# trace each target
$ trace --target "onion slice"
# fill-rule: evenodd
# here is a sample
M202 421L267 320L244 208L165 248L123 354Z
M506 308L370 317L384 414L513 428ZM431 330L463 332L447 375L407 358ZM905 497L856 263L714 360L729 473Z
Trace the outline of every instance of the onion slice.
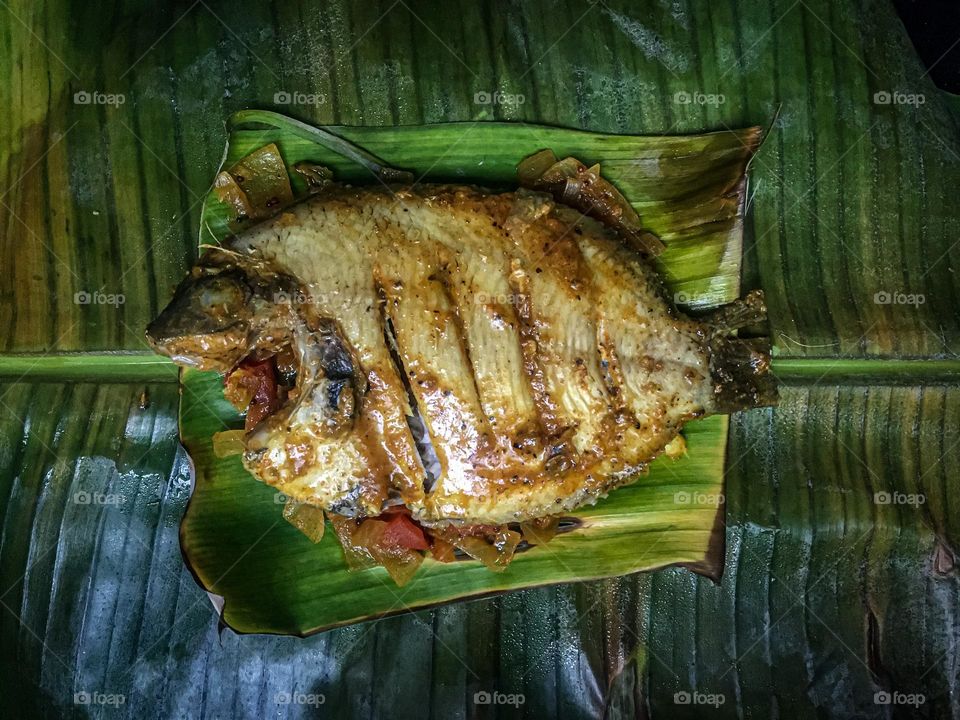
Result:
M560 519L558 515L552 517L538 518L525 522L520 523L520 530L524 541L531 545L542 545L546 544L556 536Z
M322 508L289 499L284 504L283 515L284 519L296 528L314 543L318 543L322 540L325 530L325 518Z
M601 176L599 163L589 167L574 157L558 160L553 152L547 149L539 151L521 161L517 168L518 179L522 187L550 193L556 201L569 206L615 229L638 251L647 255L656 256L664 250L665 246L655 235L644 228L639 215L614 185Z
M373 519L356 520L330 515L331 522L343 548L348 567L352 570L366 569L378 565L383 566L396 584L401 587L411 580L422 563L424 558L423 554L415 550L389 544L384 541L388 523L381 520Z
M214 453L216 457L221 459L242 454L245 449L244 441L245 435L245 430L230 430L214 433L212 440Z
M491 539L475 536L465 536L454 541L454 545L471 557L481 562L490 570L496 572L503 572L512 561L515 551L521 540L521 535L504 527L497 529Z

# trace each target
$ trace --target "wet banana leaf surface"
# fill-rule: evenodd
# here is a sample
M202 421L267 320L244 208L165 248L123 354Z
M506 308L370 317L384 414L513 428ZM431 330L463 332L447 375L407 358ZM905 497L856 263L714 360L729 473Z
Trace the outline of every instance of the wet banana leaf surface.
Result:
M14 717L483 717L822 718L957 717L957 558L960 346L955 191L960 175L957 103L932 85L890 3L877 0L740 2L288 3L81 4L15 2L0 5L0 102L8 113L0 128L0 642L0 715ZM426 178L495 183L524 150L550 146L571 154L596 135L570 136L542 125L613 135L675 136L773 126L749 168L740 283L724 267L729 228L712 244L693 241L649 204L684 180L658 174L678 157L653 145L631 156L596 143L585 153L636 181L621 188L669 246L663 269L682 303L709 305L733 290L765 289L782 385L780 407L731 416L725 444L717 427L691 424L689 464L712 458L703 482L724 478L724 575L718 584L683 567L526 589L341 627L304 638L239 634L218 625L218 612L183 561L178 534L189 500L209 500L178 437L178 413L191 411L191 391L214 395L203 423L234 422L202 375L178 387L176 370L145 351L142 332L196 256L206 200L229 137L255 147L271 123L225 125L237 111L274 111L336 132L403 169L430 168ZM272 491L250 479L225 494L249 493L251 504L222 531L237 542L227 560L262 577L224 576L273 600L287 567L266 563L267 547L288 552L302 538L279 518ZM231 614L231 624L311 629L307 614ZM669 465L635 488L655 503L669 497ZM635 568L678 548L653 546L654 531L641 552L612 554ZM323 563L323 543L303 550L303 560ZM262 555L240 555L266 530ZM229 507L209 501L209 520L226 516ZM213 586L228 569L220 565L205 580ZM285 145L292 158L310 140ZM547 570L523 553L533 575ZM701 261L703 273L674 270ZM197 471L208 457L192 449Z
M30 680L6 683L6 707L52 715L75 715L75 693L123 694L130 717L255 716L287 711L295 717L319 714L314 703L333 716L414 716L427 702L434 716L475 716L475 693L524 695L524 706L511 714L631 717L651 706L669 717L702 717L705 708L675 706L676 693L724 695L718 715L732 718L737 702L767 717L778 703L794 703L797 717L819 717L816 706L851 708L851 716L880 717L873 695L893 687L916 687L930 707L950 707L953 618L960 591L951 549L957 538L950 467L960 461L960 396L955 388L932 386L797 385L785 389L779 409L758 411L732 422L727 490L726 571L720 584L681 569L533 589L369 622L301 638L218 633L216 610L184 566L178 548L178 526L191 492L191 465L176 441L177 384L20 382L1 386L10 411L2 424L5 519L3 643L16 651L16 671ZM48 408L85 409L84 422L64 423ZM272 504L271 492L257 485L262 503ZM864 462L851 462L850 448L857 448ZM298 535L282 522L274 532ZM146 389L150 407L140 407Z

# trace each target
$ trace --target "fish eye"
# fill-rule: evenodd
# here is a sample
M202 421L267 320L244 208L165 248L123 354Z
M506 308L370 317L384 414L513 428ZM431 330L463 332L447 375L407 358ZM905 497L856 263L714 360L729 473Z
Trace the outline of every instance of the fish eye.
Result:
M198 297L199 306L206 313L217 316L225 316L230 314L244 303L246 298L242 290L233 282L226 278L216 277L202 288Z

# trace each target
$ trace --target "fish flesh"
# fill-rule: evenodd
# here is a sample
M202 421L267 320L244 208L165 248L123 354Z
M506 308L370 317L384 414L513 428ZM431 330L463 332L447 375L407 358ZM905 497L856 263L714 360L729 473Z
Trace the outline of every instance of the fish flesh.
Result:
M658 455L683 453L682 425L693 418L771 404L776 396L765 340L738 337L736 332L765 318L762 294L754 293L701 319L690 318L674 308L651 261L605 224L538 191L496 192L464 185L408 185L384 187L333 186L205 252L146 335L154 348L183 365L228 373L243 361L293 353L296 377L284 400L245 434L243 463L250 472L289 497L347 517L373 517L402 504L421 525L498 525L555 515L601 498L617 487L636 480Z

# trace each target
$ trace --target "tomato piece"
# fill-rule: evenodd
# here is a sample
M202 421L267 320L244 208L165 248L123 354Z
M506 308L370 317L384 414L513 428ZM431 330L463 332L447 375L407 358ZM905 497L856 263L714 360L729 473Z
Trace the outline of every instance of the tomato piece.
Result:
M277 383L271 361L263 363L264 369L258 369L259 384L255 392L254 397L248 409L245 424L245 430L250 430L279 407L277 391Z
M271 358L260 362L245 361L225 378L225 393L230 401L242 411L246 408L245 430L249 431L262 420L279 408L277 383L274 362ZM247 402L247 408L242 406Z
M415 550L428 550L430 546L426 539L423 530L405 514L396 513L390 515L390 519L384 532L383 539L384 544Z

